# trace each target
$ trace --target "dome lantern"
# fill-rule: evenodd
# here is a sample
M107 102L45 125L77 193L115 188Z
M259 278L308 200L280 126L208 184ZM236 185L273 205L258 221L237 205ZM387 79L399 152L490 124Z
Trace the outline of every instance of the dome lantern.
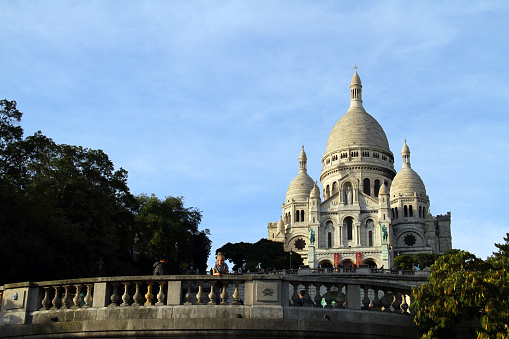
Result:
M406 139L404 139L404 143L401 154L402 154L402 163L404 167L410 167L410 150L406 142Z
M352 78L350 87L351 93L351 99L350 103L351 107L362 107L362 86L360 78L358 74L357 73L357 66L354 67L355 71L355 72Z

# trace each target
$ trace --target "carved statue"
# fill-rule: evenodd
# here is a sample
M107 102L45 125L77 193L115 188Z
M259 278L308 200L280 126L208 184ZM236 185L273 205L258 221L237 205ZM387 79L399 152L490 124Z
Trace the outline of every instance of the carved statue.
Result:
M310 245L314 245L315 239L315 234L314 230L309 227L308 226L309 237Z
M388 237L387 227L384 224L382 227L382 239L385 243L387 241Z
M346 199L347 205L351 205L352 203L352 192L349 186L346 193Z

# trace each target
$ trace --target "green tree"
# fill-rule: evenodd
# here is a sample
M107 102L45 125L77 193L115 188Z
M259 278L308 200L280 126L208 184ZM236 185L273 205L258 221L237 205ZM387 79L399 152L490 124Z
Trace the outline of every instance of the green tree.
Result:
M135 219L136 224L135 229L137 240L136 246L142 261L148 264L148 260L153 260L163 255L171 256L169 266L171 274L183 273L192 262L201 270L205 271L211 244L208 230L202 231L198 229L202 216L201 211L193 207L189 208L184 206L183 197L167 197L162 201L154 195L141 195L137 197L140 207Z
M493 254L495 257L496 258L509 257L509 233L506 233L506 236L504 237L505 243L500 243L502 244L496 243L495 242L495 246L500 250L497 252L493 252Z
M22 116L13 101L1 100L0 105L0 188L0 265L2 269L1 282L7 282L81 277L105 274L129 274L134 272L127 259L131 240L126 238L122 230L134 222L133 210L135 201L127 186L127 173L124 169L115 170L113 164L104 152L70 145L59 145L39 132L23 139L23 131L19 123Z
M414 260L412 256L410 255L400 255L394 258L394 268L403 269L408 268L412 268L414 264Z
M440 257L431 267L432 271L426 284L415 288L413 292L416 300L413 306L417 311L415 322L423 332L422 338L449 338L454 336L454 326L463 320L479 320L481 325L477 330L477 338L509 338L509 329L508 325L509 313L509 275L506 268L509 267L509 260L507 256L501 255L497 258L492 257L485 261L466 251L452 250Z
M269 240L263 238L255 243L248 243L242 242L231 244L233 243L228 243L217 249L216 254L220 252L224 254L226 259L234 263L233 270L241 268L245 271L254 270L258 268L267 269L274 269L278 270L283 269L288 269L290 264L290 253L284 251L284 247L282 243ZM300 255L294 252L292 254L292 265L302 265L302 259Z
M432 266L436 259L437 259L441 256L436 253L418 253L411 255L402 255L395 257L394 262L394 267L401 269L417 267L421 269Z
M127 275L139 273L151 273L150 267L154 258L162 254L170 254L175 242L179 244L177 268L176 272L193 261L200 269L205 270L211 244L208 230L200 231L201 212L196 209L183 207L183 198L168 197L163 201L147 196L134 197L130 192L127 182L127 170L117 169L104 151L57 143L39 132L25 138L20 123L22 114L18 109L15 101L0 100L0 235L0 265L1 269L0 283L85 277L103 275Z

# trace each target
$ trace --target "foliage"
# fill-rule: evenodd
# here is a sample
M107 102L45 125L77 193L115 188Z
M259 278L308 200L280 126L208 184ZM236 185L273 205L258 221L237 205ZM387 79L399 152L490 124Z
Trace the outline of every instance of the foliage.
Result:
M398 268L403 269L409 267L413 267L414 263L413 257L410 255L400 255L394 258L394 268Z
M463 320L480 320L481 325L477 330L477 338L509 338L509 275L507 269L509 265L509 257L500 253L498 258L490 258L485 261L468 252L456 250L452 250L440 257L431 267L432 271L426 284L415 288L413 292L416 300L412 306L418 311L414 320L423 332L422 338L445 338L454 336L454 326Z
M394 268L398 268L403 269L408 268L419 267L421 270L427 267L431 267L435 261L440 255L436 253L417 253L419 254L407 255L402 255L395 257L394 262Z
M137 198L132 195L127 184L127 170L117 169L104 151L57 143L39 132L25 138L20 123L22 115L15 101L0 100L0 235L0 266L2 270L0 283L26 281L63 279L103 275L118 275L142 273L151 273L151 267L156 253L164 250L156 246L164 243L164 235L156 229L154 235L149 235L153 228L143 229L143 213L154 214L145 203L150 198ZM197 227L201 219L201 212L183 207L181 198L169 198L165 200L172 204L169 222L178 239L182 238L181 255L182 260L196 260L198 266L205 267L210 248L209 230L199 231ZM134 256L137 238L151 242L138 257ZM164 218L169 212L160 212L159 217ZM140 258L148 258L149 263L144 264Z
M184 207L183 197L167 197L162 201L154 195L141 195L136 198L140 206L139 211L135 218L135 227L138 240L137 249L140 253L151 258L155 258L165 255L170 256L169 269L171 274L180 273L193 262L196 267L203 271L207 270L207 262L211 247L211 242L207 235L211 233L207 230L199 232L198 228L202 217L201 211L195 208L188 208Z
M503 257L509 257L509 231L504 238L505 242L505 244L501 243L502 244L495 243L494 245L500 250L497 252L493 252L493 254L497 259Z
M284 244L261 238L257 243L248 243L242 242L231 244L233 243L228 243L217 249L215 253L222 252L226 259L234 263L233 270L241 268L245 271L253 271L259 269L274 269L278 270L283 269L288 269L290 264L290 253L284 251ZM302 264L302 259L300 255L294 252L292 254L292 266Z

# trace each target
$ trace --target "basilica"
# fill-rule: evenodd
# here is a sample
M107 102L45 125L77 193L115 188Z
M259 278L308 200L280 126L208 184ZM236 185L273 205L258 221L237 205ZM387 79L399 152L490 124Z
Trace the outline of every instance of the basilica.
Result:
M334 126L329 136L323 157L320 178L321 190L317 181L312 179L307 172L307 157L303 146L298 159L298 174L289 185L279 221L268 223L268 239L284 243L285 250L299 253L310 267L363 266L391 268L396 255L420 253L444 253L452 248L450 224L451 214L433 216L429 210L430 203L423 181L410 164L410 149L405 140L401 151L402 166L398 173L394 167L394 159L385 132L377 121L363 108L361 80L356 69L350 84L350 107Z

